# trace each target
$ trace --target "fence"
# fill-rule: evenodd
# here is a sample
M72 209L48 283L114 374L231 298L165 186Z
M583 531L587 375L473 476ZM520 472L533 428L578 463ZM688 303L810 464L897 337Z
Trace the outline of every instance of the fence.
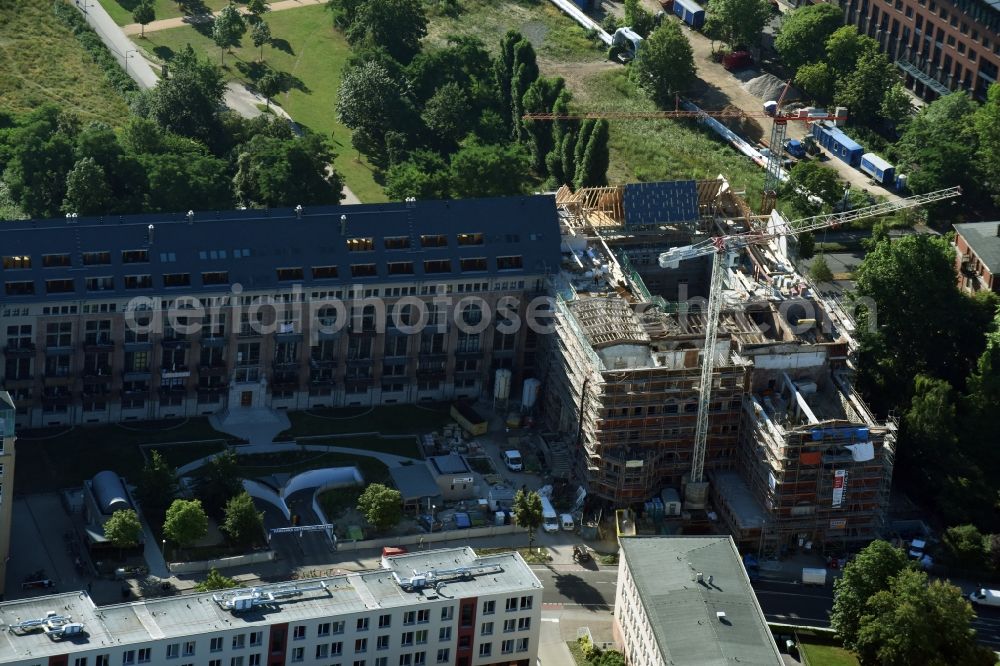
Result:
M448 530L426 534L397 537L389 537L359 541L338 540L337 547L338 551L353 551L369 549L378 549L384 546L417 546L444 541L457 540L467 541L475 538L514 534L520 532L516 525L504 525L456 530Z
M176 574L207 572L213 568L220 570L233 567L271 561L275 560L275 551L267 550L237 556L200 561L180 562L168 563L167 566L170 572Z

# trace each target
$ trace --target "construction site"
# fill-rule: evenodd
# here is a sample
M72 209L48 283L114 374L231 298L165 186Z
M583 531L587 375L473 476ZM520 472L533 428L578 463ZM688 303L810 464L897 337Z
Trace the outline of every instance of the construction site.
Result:
M768 556L796 550L839 551L880 535L885 519L893 470L896 423L877 421L851 386L851 352L856 345L853 319L837 301L817 295L808 279L796 272L792 259L797 230L831 224L829 220L788 221L777 212L757 217L722 176L715 180L656 183L560 191L557 196L563 242L561 271L555 281L557 323L544 370L544 424L573 454L574 472L603 510L629 508L640 533L731 532L742 549ZM651 498L683 497L680 515L646 516ZM855 220L883 211L858 209ZM919 205L922 201L906 200L888 207ZM716 330L708 330L713 312L718 312Z

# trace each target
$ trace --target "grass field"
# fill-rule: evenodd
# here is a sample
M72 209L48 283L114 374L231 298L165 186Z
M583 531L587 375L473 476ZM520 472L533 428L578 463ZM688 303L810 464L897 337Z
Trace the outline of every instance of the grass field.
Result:
M859 662L853 654L843 648L835 646L817 644L801 643L800 647L806 658L806 663L810 666L858 666Z
M388 467L376 458L335 453L321 453L309 451L297 452L284 451L274 453L238 455L237 458L240 472L244 478L257 478L277 474L294 474L308 470L329 467L341 467L354 466L358 468L367 484L389 482Z
M352 191L365 203L385 201L386 197L380 185L376 183L370 166L356 159L357 153L351 146L350 131L336 120L335 106L343 68L351 50L341 34L333 30L329 13L322 4L268 14L267 18L276 44L264 49L265 63L274 69L285 73L291 86L275 99L299 124L328 138L337 154L334 164ZM215 62L220 62L220 51L208 37L193 26L151 33L135 42L155 58L166 61L188 44ZM256 63L260 53L247 35L243 38L241 46L225 56L225 72L230 79L249 84L260 75L261 67Z
M183 6L175 0L153 0L155 15L155 20L159 20L214 11L222 8L228 4L228 0L200 0L192 2L188 2ZM103 7L117 24L122 26L134 23L132 16L133 9L138 5L138 0L99 0Z
M118 126L127 118L128 112L124 99L105 82L102 72L73 35L54 15L51 3L40 0L25 2L3 0L0 4L0 82L0 107L5 111L21 113L47 103L53 103L77 113L84 122L95 120Z
M448 414L449 408L445 406L394 405L390 406L333 409L309 412L288 412L291 428L281 434L292 437L377 432L386 435L419 434L436 430L451 420ZM338 445L349 446L347 443Z
M366 451L378 452L418 459L423 457L416 437L409 436L401 437L384 438L376 435L365 435L357 436L347 435L338 437L319 437L299 440L300 444L312 444L354 448Z

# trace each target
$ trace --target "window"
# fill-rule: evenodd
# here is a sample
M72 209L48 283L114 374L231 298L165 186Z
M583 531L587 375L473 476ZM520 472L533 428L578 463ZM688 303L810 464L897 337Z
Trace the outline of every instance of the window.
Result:
M523 610L527 609L531 609L533 604L533 597L529 596L522 596L520 599L520 609Z
M261 656L258 652L253 654L249 655L248 662L248 666L260 666L261 660Z
M351 264L351 273L352 277L372 277L377 276L377 269L375 264Z
M125 289L147 289L152 288L153 284L151 275L125 275Z
M517 610L518 599L516 597L506 598L505 610L508 612Z
M366 661L363 659L359 659L361 660L356 660L353 662L353 666L366 666Z
M387 265L387 271L389 275L408 275L414 273L414 267L413 262L409 261L404 262L389 262Z
M438 274L451 272L451 264L450 260L445 259L441 260L424 260L424 274Z
M488 636L493 634L493 622L484 622L481 627L481 636Z
M377 637L376 650L384 650L389 648L390 639L390 635L381 635Z
M504 621L503 630L504 633L510 633L515 631L516 625L516 619L509 619Z
M113 290L115 287L114 278L110 276L104 276L100 277L92 277L86 278L85 284L87 292L104 291Z
M377 657L374 662L375 666L388 666L388 657Z
M232 649L243 649L245 646L246 634L239 634L232 637Z
M210 641L210 652L218 652L223 650L223 637L213 637Z
M470 272L487 271L487 261L485 257L480 257L478 258L466 258L460 259L460 267L462 272Z
M417 623L423 624L424 623L428 623L429 621L430 612L429 609L422 609L417 612Z
M87 666L87 658L85 657L79 657L74 659L74 666Z
M201 275L203 285L214 285L229 284L229 275L227 271L215 271L213 272L203 272Z
M367 631L369 627L369 618L365 617L357 618L356 627L356 631Z
M414 645L414 636L413 632L405 632L401 634L401 647L408 647Z
M306 627L303 625L298 625L293 628L293 640L303 640L306 636Z
M300 647L297 647L292 649L291 662L300 662L304 660L304 648Z
M449 662L450 652L450 648L442 648L437 651L437 657L436 662L440 664Z
M367 638L360 638L355 640L354 653L363 653L367 651Z
M331 624L328 622L319 624L317 628L317 636L320 637L329 636L331 632Z
M252 647L261 646L263 642L263 631L256 631L250 633L250 638L249 645Z
M347 247L350 252L374 251L374 239L370 237L361 237L359 238L353 238L347 239Z
M220 659L213 659L208 662L210 666L222 666L222 660Z
M135 659L136 655L135 650L128 650L122 653L122 665L130 665L135 663Z
M182 652L183 656L192 656L195 654L196 644L194 641L189 641L184 643Z
M343 634L344 632L345 625L344 621L336 621L332 623L332 634Z
M487 657L491 656L492 650L492 643L481 643L479 650L479 657Z
M517 639L516 646L516 652L524 652L528 651L529 645L529 638L526 637Z
M54 279L52 280L46 280L46 293L50 294L63 293L71 293L75 290L74 279Z
M243 666L244 662L244 656L236 656L231 658L230 662L230 666Z
M449 626L447 627L441 627L439 630L439 642L451 641L452 628Z
M502 641L501 646L501 654L509 654L513 653L514 647L514 639Z
M441 608L441 621L449 621L453 620L454 614L454 606L449 606Z
M110 251L93 251L82 253L82 263L87 266L92 265L111 265Z
M329 644L322 643L315 646L315 659L324 659L328 657L329 653Z
M517 627L518 631L522 631L529 630L530 626L531 618L529 617L522 617L518 619Z
M138 663L147 663L151 661L151 648L142 648L138 650Z
M419 645L428 643L428 630L419 630L415 632L415 642Z
M44 268L61 267L70 267L72 263L70 254L59 253L61 254L46 254L42 256L42 264Z
M338 277L337 266L315 266L311 268L313 279L325 279L336 278Z
M5 291L6 295L16 296L19 295L30 295L35 294L34 283L30 281L12 281L8 282L5 282Z
M415 623L416 615L416 611L409 611L404 613L403 618L403 625L411 625Z
M421 235L421 247L427 248L442 247L446 247L448 243L446 235Z
M175 658L179 656L180 643L177 643L167 645L166 652L166 658Z
M384 247L388 250L402 250L411 248L410 238L407 236L397 236L393 237L384 237Z
M460 618L461 626L465 627L469 627L473 625L474 607L472 604L463 604L460 608Z
M380 615L378 624L379 628L387 628L391 626L391 614L384 614Z
M462 246L477 245L484 245L484 235L481 233L469 233L467 234L458 234L457 239L458 245Z
M497 270L515 270L523 268L523 258L519 255L514 255L510 256L501 256L497 257Z
M290 267L286 268L280 268L276 269L277 277L278 281L287 281L302 280L304 276L303 268L299 267Z
M128 250L122 251L122 263L149 263L149 254L147 249L137 249L135 250Z
M31 269L31 258L27 255L14 255L12 256L3 256L2 263L3 268L7 270L24 269Z
M166 272L163 276L163 283L164 287L179 287L190 286L191 282L191 277L189 273L176 273L172 274Z
M95 658L95 666L109 666L110 659L108 654L104 654L102 655L97 655Z
M335 642L330 644L330 651L332 656L338 656L342 654L343 646L343 642Z

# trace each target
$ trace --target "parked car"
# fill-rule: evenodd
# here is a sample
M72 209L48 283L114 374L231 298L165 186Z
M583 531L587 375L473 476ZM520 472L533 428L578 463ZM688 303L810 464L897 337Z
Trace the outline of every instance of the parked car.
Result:
M723 57L722 64L725 69L730 72L747 68L753 65L753 59L750 51L741 50L728 53Z

